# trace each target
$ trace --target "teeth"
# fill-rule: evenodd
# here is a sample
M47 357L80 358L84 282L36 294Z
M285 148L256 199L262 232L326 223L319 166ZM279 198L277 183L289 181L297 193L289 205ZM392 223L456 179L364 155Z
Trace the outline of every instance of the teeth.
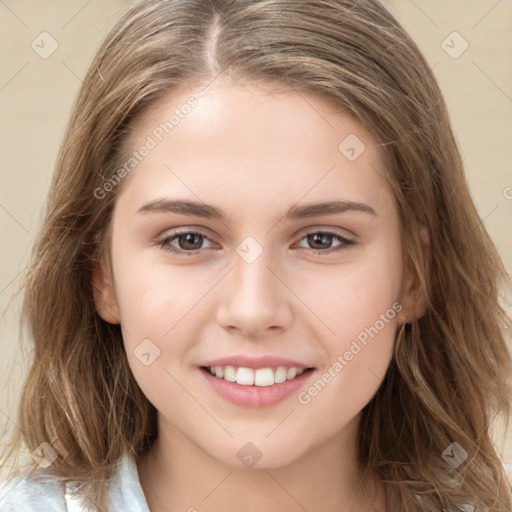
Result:
M304 373L304 369L300 369L293 367L288 368L281 366L277 367L275 370L269 367L254 370L254 369L243 367L236 367L228 365L226 366L220 366L208 367L209 372L218 378L222 378L227 381L249 386L269 386L277 383L281 383L294 378Z
M238 384L247 385L253 385L255 380L255 373L252 369L241 367L237 369L236 376L236 381Z
M275 373L275 383L280 383L286 381L287 373L287 371L285 367L279 366L281 367L278 367Z
M293 378L297 376L297 368L292 367L287 370L287 380L293 379Z
M236 375L235 368L232 366L226 366L224 369L224 379L230 382L235 382L236 380Z
M275 380L274 371L270 368L264 368L258 369L254 372L255 377L254 380L254 384L257 386L269 386L274 384Z

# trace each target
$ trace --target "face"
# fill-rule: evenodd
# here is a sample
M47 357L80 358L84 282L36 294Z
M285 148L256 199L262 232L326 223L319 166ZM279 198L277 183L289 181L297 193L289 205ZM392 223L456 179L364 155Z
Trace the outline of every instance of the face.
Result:
M205 91L173 91L137 120L129 151L137 151L137 164L124 179L113 213L111 245L111 276L96 277L98 311L106 321L122 324L125 347L132 372L143 392L158 411L160 428L176 431L204 453L233 467L244 467L245 455L260 457L259 467L280 467L354 430L361 411L375 394L391 360L396 330L403 321L408 296L401 290L403 266L399 219L392 194L386 182L379 147L360 123L319 97L291 92L268 93L254 85L213 85ZM192 95L197 101L192 108L181 108ZM165 123L177 108L172 131Z

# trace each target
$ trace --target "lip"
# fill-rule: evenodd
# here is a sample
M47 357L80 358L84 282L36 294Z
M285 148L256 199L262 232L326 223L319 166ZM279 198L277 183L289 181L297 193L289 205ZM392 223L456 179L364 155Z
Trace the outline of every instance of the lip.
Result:
M206 367L199 367L199 371L211 389L224 399L231 403L241 407L250 408L260 408L269 407L278 403L284 400L293 394L297 394L299 390L311 376L315 373L315 369L302 366L307 369L301 374L290 380L268 386L242 385L235 382L230 382L212 375Z
M289 359L268 355L256 357L250 357L243 355L234 355L213 360L203 363L199 366L224 366L229 365L237 367L244 367L254 369L283 366L286 367L295 367L298 369L312 368L312 365L308 365Z

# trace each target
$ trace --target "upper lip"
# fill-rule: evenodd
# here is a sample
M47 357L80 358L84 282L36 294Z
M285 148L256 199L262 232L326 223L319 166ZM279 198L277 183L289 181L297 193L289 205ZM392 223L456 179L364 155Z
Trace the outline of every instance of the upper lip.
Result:
M256 369L281 366L286 367L294 367L298 369L303 369L312 368L312 366L308 365L289 359L276 356L267 355L256 357L251 357L243 355L234 355L232 356L228 356L208 361L200 366L226 366L228 365L236 367L242 367Z

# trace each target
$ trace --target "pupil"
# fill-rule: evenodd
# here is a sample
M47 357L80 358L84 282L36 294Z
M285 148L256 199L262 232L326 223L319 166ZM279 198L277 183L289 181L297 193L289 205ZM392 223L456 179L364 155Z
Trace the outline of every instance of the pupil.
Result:
M322 244L322 240L327 239L331 236L330 235L320 234L317 233L309 236L313 238L313 245L314 243L318 243ZM327 245L329 245L328 241L324 241L323 243Z
M194 245L193 242L194 237L196 237L200 238L200 235L199 235L191 233L184 235L185 241L186 239L185 245L187 246L190 242L190 244ZM181 247L184 248L191 248L189 245L188 247ZM197 247L192 247L192 248L196 248ZM199 240L199 244L200 246L200 242ZM197 244L198 243L194 244L197 245Z

